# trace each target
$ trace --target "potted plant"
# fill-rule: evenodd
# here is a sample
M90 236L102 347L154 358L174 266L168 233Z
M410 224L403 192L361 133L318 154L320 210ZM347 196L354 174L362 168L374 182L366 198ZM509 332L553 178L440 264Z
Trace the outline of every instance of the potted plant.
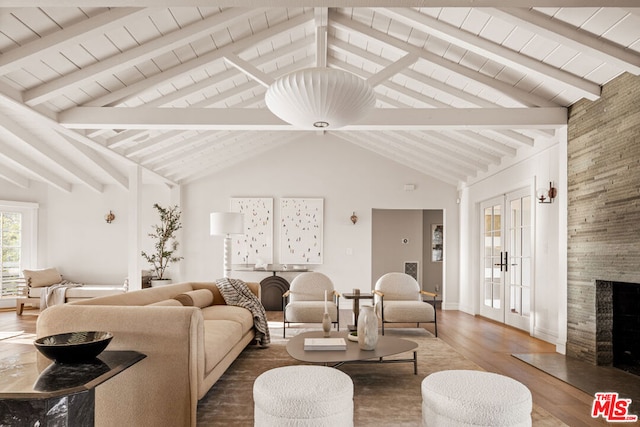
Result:
M165 277L165 272L169 264L180 261L183 257L175 255L178 247L178 243L175 239L175 233L183 227L180 221L181 213L177 205L165 208L156 203L153 206L157 211L160 217L160 223L156 225L152 226L153 231L147 235L155 240L154 249L150 254L144 251L141 252L142 257L151 265L154 276L152 279L152 287L155 281L164 281L154 284L166 284L170 283L170 279Z

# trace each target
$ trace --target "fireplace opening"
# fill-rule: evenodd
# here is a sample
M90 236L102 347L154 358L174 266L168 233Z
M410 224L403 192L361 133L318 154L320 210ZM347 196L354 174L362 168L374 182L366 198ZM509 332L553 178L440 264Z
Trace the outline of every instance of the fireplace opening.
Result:
M612 336L613 366L633 374L640 376L640 284L619 282L613 282L612 290L613 320Z
M282 296L289 288L289 282L285 279L279 276L269 276L260 282L261 288L261 301L266 311L282 311L283 298Z

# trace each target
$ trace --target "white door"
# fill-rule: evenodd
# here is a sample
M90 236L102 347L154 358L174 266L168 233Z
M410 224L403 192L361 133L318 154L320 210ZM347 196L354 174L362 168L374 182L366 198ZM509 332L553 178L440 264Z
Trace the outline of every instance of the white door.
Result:
M530 330L530 307L532 264L532 225L531 208L532 198L527 190L519 190L497 198L489 200L481 205L483 246L482 250L483 276L481 280L480 303L480 314L491 319L528 331Z

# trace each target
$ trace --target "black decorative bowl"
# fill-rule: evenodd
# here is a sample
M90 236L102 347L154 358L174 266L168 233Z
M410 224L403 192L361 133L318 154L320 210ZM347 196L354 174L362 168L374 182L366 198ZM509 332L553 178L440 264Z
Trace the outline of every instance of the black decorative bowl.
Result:
M107 346L110 342L113 336L110 332L96 331L82 331L80 332L74 332L58 334L40 338L34 341L36 348L46 357L58 363L80 363L94 360Z

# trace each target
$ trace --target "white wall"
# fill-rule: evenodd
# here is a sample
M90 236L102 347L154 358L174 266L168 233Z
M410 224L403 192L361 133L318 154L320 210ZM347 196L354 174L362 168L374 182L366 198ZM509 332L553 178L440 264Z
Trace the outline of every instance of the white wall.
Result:
M484 201L520 188L526 187L530 189L534 198L536 188L547 187L552 180L558 189L558 196L553 204L540 204L536 202L534 210L535 245L534 290L532 297L532 314L531 331L532 335L550 342L557 344L559 348L563 345L563 314L566 310L566 275L561 274L563 263L566 263L566 225L563 229L561 218L566 215L566 176L562 176L562 163L566 161L561 144L556 141L545 141L537 144L540 148L538 154L526 159L514 159L511 165L499 173L483 178L461 190L460 243L462 250L460 254L461 267L460 276L461 285L460 298L460 309L472 314L478 314L480 305L479 291L482 276L480 255L481 251L480 235L482 231L480 219L480 203ZM562 144L566 145L566 138Z
M278 224L280 199L284 197L319 197L324 199L324 261L322 265L311 266L314 270L328 274L340 292L350 291L354 288L369 289L374 281L371 276L371 209L445 209L445 220L452 224L458 224L455 187L441 182L364 150L328 134L320 135L310 132L307 138L268 152L264 155L183 187L182 195L185 227L184 234L184 278L191 280L211 280L222 276L223 238L209 236L208 229L209 212L228 211L231 197L274 197L275 224ZM458 233L454 230L447 234L446 248L449 259L446 296L453 304L457 304L458 292ZM237 278L258 281L265 277L265 273L234 273ZM274 231L274 264L279 262L278 246L279 238L277 225ZM354 210L359 219L356 225L351 224L350 217ZM404 184L415 184L415 191L404 191ZM292 272L283 276L290 280Z
M87 283L121 285L128 276L128 237L130 229L128 220L129 206L127 191L115 185L106 185L102 193L97 193L83 186L74 186L72 192L66 192L35 182L27 189L20 188L3 181L0 190L0 199L38 203L38 252L36 265L25 266L31 268L41 268L56 267L66 279ZM157 223L157 216L151 205L156 202L167 205L170 195L165 186L144 185L141 192L142 198L141 226L138 231L142 237L142 248L147 250L153 247L146 235L151 229L151 224ZM111 209L117 218L110 224L105 223L104 217Z

